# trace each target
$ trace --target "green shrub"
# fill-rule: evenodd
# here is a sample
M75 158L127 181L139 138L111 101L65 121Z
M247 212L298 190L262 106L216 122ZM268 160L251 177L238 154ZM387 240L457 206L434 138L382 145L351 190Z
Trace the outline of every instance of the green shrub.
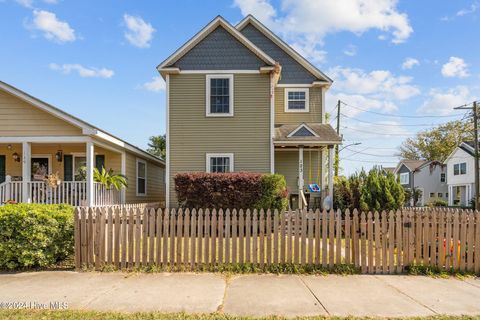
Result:
M446 200L435 198L436 199L432 199L428 204L429 207L446 207L448 206L448 202Z
M256 208L273 209L277 209L281 210L287 208L287 192L285 178L277 174L264 174L248 172L224 173L187 172L187 173L177 173L174 178L175 184L175 188L180 206L184 208L210 208L251 209Z
M11 204L0 207L0 269L13 269L37 267L45 267L63 260L72 254L74 249L74 222L73 207L68 205L15 204Z

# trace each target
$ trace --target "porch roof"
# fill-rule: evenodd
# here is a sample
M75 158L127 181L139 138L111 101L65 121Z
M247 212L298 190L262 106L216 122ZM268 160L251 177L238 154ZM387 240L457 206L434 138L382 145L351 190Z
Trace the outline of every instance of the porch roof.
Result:
M342 144L342 139L329 124L313 123L302 123L300 124L287 124L279 126L275 128L274 141L275 144L305 144L328 145Z

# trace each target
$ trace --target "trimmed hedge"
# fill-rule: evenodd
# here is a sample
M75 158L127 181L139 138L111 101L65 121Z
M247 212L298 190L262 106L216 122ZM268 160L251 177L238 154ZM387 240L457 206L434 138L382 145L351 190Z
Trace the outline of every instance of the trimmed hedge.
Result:
M189 173L179 173L174 177L175 183L175 188L180 206L186 208L219 208L254 209L284 209L288 206L286 183L284 176L276 174L264 174L248 172L228 173L208 173L193 172Z
M10 204L0 207L0 269L8 269L10 270L24 268L43 267L49 266L63 260L74 253L74 222L73 207L68 205L17 204Z

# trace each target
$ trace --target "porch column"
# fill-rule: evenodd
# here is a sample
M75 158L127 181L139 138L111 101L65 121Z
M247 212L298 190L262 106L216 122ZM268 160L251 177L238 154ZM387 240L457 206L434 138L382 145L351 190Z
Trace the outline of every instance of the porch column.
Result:
M467 184L465 190L465 205L468 206L470 202L471 196L471 185L469 184Z
M29 189L28 186L31 179L31 143L29 142L23 142L22 145L22 182L23 180L22 187L22 202L29 203L31 202Z
M449 206L453 206L453 186L449 185L448 188L448 204Z
M93 206L94 204L94 183L93 179L94 159L94 146L92 142L87 142L86 145L86 187L87 195L86 193L87 206Z
M334 161L334 147L333 145L329 145L328 147L329 151L329 164L328 179L329 195L331 199L331 200L333 204L333 179L334 171L333 167Z
M125 176L126 176L126 154L127 153L123 152L121 154L121 174ZM126 188L122 188L121 191L121 203L124 204L126 203Z
M299 209L303 209L303 201L302 194L304 187L304 174L303 176L304 170L304 164L303 160L304 148L303 146L299 146L299 152L298 173L298 186L299 190L298 201Z

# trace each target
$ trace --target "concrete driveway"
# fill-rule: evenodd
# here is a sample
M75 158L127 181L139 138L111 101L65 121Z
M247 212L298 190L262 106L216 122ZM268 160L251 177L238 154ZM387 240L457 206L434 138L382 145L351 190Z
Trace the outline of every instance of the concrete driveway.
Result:
M149 311L203 313L221 312L232 315L249 316L260 316L275 315L291 317L321 315L344 316L352 315L359 316L401 317L406 316L424 316L440 314L457 315L480 315L480 280L471 278L464 280L454 279L439 279L417 276L382 276L364 275L342 276L254 275L241 275L229 277L219 274L170 273L148 274L77 272L54 271L11 274L0 274L0 307L12 306L8 303L26 303L49 306L59 303L68 303L68 308L75 309L122 311Z

